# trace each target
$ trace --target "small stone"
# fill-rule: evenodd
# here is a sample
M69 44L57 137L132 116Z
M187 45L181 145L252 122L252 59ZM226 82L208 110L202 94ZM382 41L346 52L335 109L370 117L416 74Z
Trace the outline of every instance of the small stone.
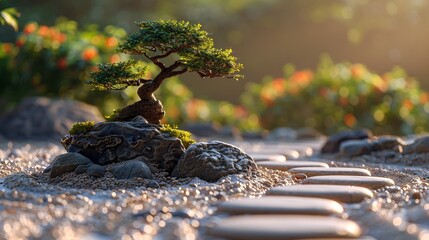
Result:
M414 140L414 142L408 145L403 146L403 154L422 153L424 153L429 152L429 136L423 136L425 137L421 137Z
M84 165L80 165L73 171L77 174L80 174L87 173L88 168L93 164L91 163L89 164Z
M320 215L342 214L344 210L340 204L332 200L319 198L288 196L264 196L260 198L252 198L238 199L220 203L218 206L218 212L225 212L231 214L297 214Z
M377 151L388 150L392 150L398 148L398 146L402 146L401 147L406 144L405 143L401 138L394 136L380 136L372 141L371 143L372 147L373 150Z
M362 201L366 198L373 198L373 192L367 188L356 186L329 185L310 184L308 185L295 185L281 186L275 187L267 191L266 195L290 196L311 197L324 198L333 200L345 203L357 203Z
M329 175L345 175L366 176L371 176L371 173L366 169L357 168L337 167L326 168L322 167L300 167L296 168L293 168L288 171L292 174L296 173L300 173L304 174L308 177L314 176Z
M74 171L79 165L83 165L92 164L92 161L88 158L78 153L66 153L64 154L58 155L53 161L51 165L50 177L52 178L63 175L65 173Z
M369 140L368 139L365 139L361 140L350 140L342 142L340 146L340 151L341 155L348 157L353 157L362 155L370 153L372 150L372 146Z
M310 161L298 160L293 160L295 161L277 162L271 162L267 161L257 162L258 167L264 167L270 169L281 170L286 171L293 168L300 167L323 167L328 169L329 165L323 162Z
M159 188L160 186L156 181L152 180L148 182L147 187L152 188Z
M286 160L286 157L283 155L277 154L273 154L255 153L249 153L248 151L249 156L251 156L254 160L255 162L266 161L283 162L287 161Z
M275 141L296 140L298 136L297 131L291 128L281 127L277 128L272 130L271 131L266 138L267 140L274 141Z
M316 176L310 177L302 181L303 184L318 184L341 185L346 185L366 187L372 189L376 189L388 186L392 186L395 185L394 181L388 178L368 176L352 176L330 175L324 176Z
M95 177L103 177L105 174L105 168L102 166L97 164L93 164L89 166L86 172L89 175Z
M130 160L121 163L112 168L112 172L115 177L119 179L125 179L140 178L153 179L152 174L149 168L144 162L135 160Z
M343 131L333 135L331 135L323 146L321 150L321 153L337 153L339 152L341 143L348 140L358 140L367 139L372 137L372 133L368 130L360 129L356 129L358 130L349 130Z
M208 234L217 237L229 239L250 239L254 240L291 239L318 238L348 238L359 237L361 234L361 229L355 222L334 217L320 216L294 215L295 216L285 215L256 215L250 216L236 216L225 219L216 226L208 229Z
M201 142L193 144L186 150L184 157L180 159L172 174L172 177L197 177L209 182L214 182L225 176L232 174L244 173L250 176L252 171L257 168L253 159L239 148L223 142L217 141L212 141L210 142Z

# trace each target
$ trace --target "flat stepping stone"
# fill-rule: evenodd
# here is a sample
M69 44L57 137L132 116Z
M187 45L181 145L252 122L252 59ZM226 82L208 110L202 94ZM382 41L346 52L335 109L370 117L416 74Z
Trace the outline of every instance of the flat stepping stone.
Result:
M286 157L283 155L277 154L273 154L255 153L248 153L248 155L252 157L256 162L265 161L283 162L287 161L286 160Z
M265 161L257 162L256 164L260 167L264 167L270 169L280 170L287 171L290 169L300 167L318 167L329 168L329 164L322 162L310 161L300 160L291 160L293 161L279 162Z
M355 222L334 217L320 216L286 215L248 215L244 216L236 216L225 219L217 225L208 229L208 234L214 236L229 239L269 240L279 239L328 238L352 238L361 236L361 229Z
M366 169L358 168L336 167L327 168L321 167L297 167L299 168L294 168L289 170L290 173L300 173L304 174L308 177L314 176L329 175L344 175L365 176L371 176L371 172Z
M356 176L334 175L327 175L325 176L315 176L304 179L302 183L305 184L319 184L340 185L344 185L359 186L368 188L373 189L378 189L383 187L396 185L392 179L380 177L368 176Z
M218 211L233 214L297 214L320 215L330 215L335 214L339 215L343 213L343 207L338 203L332 200L320 198L301 197L289 196L264 196L260 198L248 198L238 199L220 203L218 206Z
M295 185L281 186L275 187L267 191L266 195L290 196L311 197L324 198L333 200L344 203L357 203L362 201L366 198L373 198L373 192L367 188L356 186L330 185L309 184L307 185Z

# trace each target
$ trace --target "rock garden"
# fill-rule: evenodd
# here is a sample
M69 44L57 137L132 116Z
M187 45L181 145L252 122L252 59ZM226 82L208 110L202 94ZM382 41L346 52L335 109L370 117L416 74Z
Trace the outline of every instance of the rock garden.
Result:
M429 137L425 135L394 135L378 134L385 119L396 119L396 115L389 115L383 103L395 101L404 94L397 89L374 101L379 103L373 110L370 123L376 134L356 123L367 116L339 111L321 122L308 116L318 111L317 101L290 118L279 115L278 109L308 96L311 92L326 71L315 74L305 71L292 73L287 80L279 79L255 85L242 96L249 111L259 111L258 122L268 130L241 131L233 126L222 128L215 124L201 123L188 124L186 130L165 123L170 111L174 113L175 98L161 98L167 84L171 82L177 91L179 85L174 78L185 73L195 74L202 78L222 77L240 79L243 66L229 49L215 48L212 37L198 24L173 20L137 21L138 30L115 43L119 54L126 56L124 60L98 64L89 75L86 84L104 92L123 92L137 87L134 101L127 101L128 105L112 111L105 117L94 107L79 101L39 97L27 98L0 118L0 239L276 239L429 239L429 168ZM420 118L404 105L399 115L409 114L399 121L403 129L415 132L423 127L423 123L408 124L410 117ZM243 126L251 126L252 115L228 104L217 104L225 113L230 109L243 117ZM339 101L366 103L364 97L355 99L351 88L339 88ZM320 98L338 98L319 86ZM390 87L378 82L370 91L386 91ZM349 82L357 83L357 71L350 71ZM296 127L302 120L311 127ZM155 70L150 70L142 59L149 62ZM425 109L427 100L415 108ZM327 70L345 67L330 65ZM290 82L296 82L295 89L291 88ZM292 95L296 96L293 101L286 100ZM314 77L315 85L308 85ZM83 57L92 57L88 51Z

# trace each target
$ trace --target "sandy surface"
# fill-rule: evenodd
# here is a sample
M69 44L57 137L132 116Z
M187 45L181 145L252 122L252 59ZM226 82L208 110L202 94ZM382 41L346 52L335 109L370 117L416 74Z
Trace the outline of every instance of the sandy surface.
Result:
M154 180L139 179L127 180L117 180L108 174L104 177L96 179L85 175L67 174L51 180L42 172L55 156L65 152L61 145L47 143L15 144L1 143L0 148L0 234L0 239L182 239L209 239L205 234L206 229L226 216L216 213L216 203L233 198L261 196L268 189L274 186L300 183L286 172L261 169L250 179L240 175L232 175L224 178L215 183L208 183L197 178L176 179L168 177L161 173L156 175ZM392 178L397 186L376 190L376 197L358 204L346 205L347 214L343 217L357 221L362 227L366 235L372 236L378 239L429 239L428 164L429 155L421 155L403 156L398 155L385 158L378 156L369 156L351 159L343 159L332 156L321 159L333 166L355 166L369 169L373 175Z

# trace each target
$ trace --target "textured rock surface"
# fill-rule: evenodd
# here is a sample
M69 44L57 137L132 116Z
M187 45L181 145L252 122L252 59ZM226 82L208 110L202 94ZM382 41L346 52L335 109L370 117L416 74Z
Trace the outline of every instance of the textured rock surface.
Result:
M425 153L429 152L429 136L424 136L426 137L417 138L413 143L404 146L403 151L404 154L421 153Z
M403 147L405 143L401 138L392 136L382 136L377 138L372 139L352 140L343 141L340 146L340 153L344 156L349 157L353 157L371 153L371 152L388 150L397 151Z
M348 140L358 140L370 138L372 137L372 133L370 131L362 129L359 129L355 130L349 130L340 132L330 136L326 142L323 146L321 150L321 153L336 153L339 151L341 143Z
M204 180L211 182L217 181L221 178L230 174L245 173L250 174L252 170L257 168L254 160L240 149L232 145L217 141L213 141L209 142L203 142L192 144L187 150L183 158L178 163L178 164L174 170L172 176L177 177L198 177Z
M340 152L343 156L350 157L358 156L370 153L372 150L372 146L369 140L368 139L364 139L362 140L350 140L342 142L340 148Z
M73 172L79 166L84 166L92 164L91 160L86 157L81 155L82 154L74 153L66 153L64 154L58 155L53 161L49 169L50 177L53 178L61 175L68 172Z
M9 139L16 140L38 139L57 140L66 135L74 122L83 121L90 121L99 122L104 121L104 118L96 107L80 102L72 100L58 100L41 97L36 97L34 98L28 98L24 100L12 111L8 113L0 119L0 133Z
M92 130L88 132L65 137L62 141L62 143L68 152L77 152L89 158L95 163L102 165L134 159L138 157L143 158L146 163L151 165L152 168L159 171L163 171L171 173L178 161L183 155L185 150L180 140L163 133L159 132L159 125L149 124L143 117L138 117L128 122L104 122L96 124Z
M115 177L119 179L130 179L138 177L141 178L153 179L152 174L149 168L144 162L136 160L130 160L119 164L116 166L112 168L112 172Z

